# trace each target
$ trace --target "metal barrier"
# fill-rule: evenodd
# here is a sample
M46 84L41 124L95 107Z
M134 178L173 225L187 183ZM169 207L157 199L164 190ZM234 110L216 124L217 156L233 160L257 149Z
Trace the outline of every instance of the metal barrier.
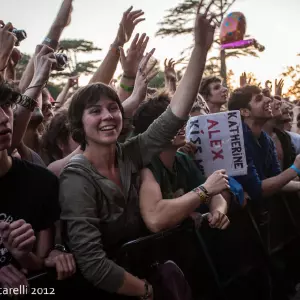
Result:
M116 262L140 278L147 278L159 263L172 259L180 266L194 291L197 299L207 299L211 300L220 299L225 300L237 297L244 300L249 299L259 300L261 298L251 298L251 284L247 285L248 281L255 283L260 275L265 281L263 300L284 300L285 287L281 281L282 277L274 260L283 253L287 252L287 261L289 257L289 248L294 248L295 240L298 244L295 252L299 251L298 259L300 267L300 227L290 199L284 196L275 198L268 201L282 201L278 203L271 203L269 207L272 216L265 220L267 235L260 223L252 202L230 215L231 225L227 230L223 231L209 228L205 219L200 229L196 229L193 220L189 219L172 229L144 237L128 242L121 247L116 256ZM38 274L34 274L28 278L30 283L45 279L52 278L53 270L46 270ZM287 234L275 235L278 228L276 222L280 223L285 218ZM293 275L295 281L297 281L297 267ZM244 295L249 289L249 295Z

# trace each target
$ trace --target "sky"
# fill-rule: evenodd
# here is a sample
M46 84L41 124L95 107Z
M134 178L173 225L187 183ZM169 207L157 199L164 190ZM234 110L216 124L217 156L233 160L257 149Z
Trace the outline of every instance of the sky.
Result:
M256 39L267 48L260 54L260 58L253 58L247 57L227 60L227 68L233 70L236 81L242 72L253 72L259 81L273 80L279 77L286 66L300 64L300 57L296 55L300 52L299 24L300 16L300 0L236 0L235 4L231 7L230 12L237 11L244 13L247 21L247 33ZM122 14L129 6L133 5L135 9L144 9L146 20L136 27L135 33L147 33L150 38L148 49L156 48L155 56L162 65L165 58L179 58L181 50L191 44L192 36L172 37L155 37L155 33L159 28L158 22L162 20L168 8L175 7L179 0L110 0L106 2L97 0L74 0L74 8L71 24L64 30L62 38L77 39L86 39L94 42L95 46L100 47L103 51L90 55L87 59L103 59L115 37ZM0 0L1 8L1 18L5 22L11 21L16 28L25 29L29 37L19 46L22 52L32 54L36 45L43 40L61 4L61 0ZM81 78L80 84L85 84L89 78ZM117 73L122 72L119 67Z

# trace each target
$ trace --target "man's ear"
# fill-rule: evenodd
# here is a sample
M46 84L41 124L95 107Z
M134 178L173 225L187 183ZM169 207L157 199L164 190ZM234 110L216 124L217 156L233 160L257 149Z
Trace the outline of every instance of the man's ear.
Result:
M245 117L249 117L250 115L250 110L247 108L243 108L241 109L240 110L241 116L245 118Z

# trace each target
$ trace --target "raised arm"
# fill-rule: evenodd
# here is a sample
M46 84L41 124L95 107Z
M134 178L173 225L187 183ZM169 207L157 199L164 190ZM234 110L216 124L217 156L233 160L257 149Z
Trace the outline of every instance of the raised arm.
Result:
M10 22L6 24L1 20L0 21L0 74L5 72L6 69L8 65L13 49L14 46L17 40L17 39L14 34L11 33L12 28L13 30L13 26Z
M177 133L183 126L188 117L189 113L196 98L204 68L207 53L213 41L215 27L210 24L212 18L206 20L206 15L210 5L208 7L204 15L199 15L199 9L202 4L200 3L197 15L195 30L195 46L187 70L172 99L170 106L158 119L153 122L145 132L133 139L129 140L126 146L126 152L138 169L147 166L150 162L153 156L161 152L165 147L169 145L171 141ZM146 66L153 52L153 50L145 56L140 65L138 71L147 83L149 79ZM132 153L136 153L133 158Z
M124 49L120 47L120 60L123 72L118 90L118 94L121 101L122 102L128 98L132 94L137 73L139 65L143 57L144 52L148 44L149 38L146 34L142 34L140 38L138 33L136 34L128 50L127 55L125 55Z
M69 77L67 81L67 82L62 90L58 96L57 96L55 108L56 110L63 106L67 100L68 99L67 96L70 89L71 88L76 85L78 84L78 80L79 76L75 76L73 77Z
M107 84L109 84L116 70L119 60L120 56L120 52L119 48L124 46L130 39L134 29L136 25L146 19L139 18L145 13L141 10L132 11L132 5L128 10L124 12L122 19L120 23L118 31L117 36L113 42L106 56L97 70L91 79L89 83L93 83L100 82Z
M55 51L57 49L61 35L65 27L69 24L71 20L72 4L73 0L63 0L62 4L58 13L52 25L51 26L49 31L42 44L47 45ZM19 86L21 92L24 92L31 82L34 74L34 63L33 58L31 58L24 72L20 81Z
M11 81L15 81L16 79L16 66L22 57L21 53L20 52L17 48L14 48L11 54L7 67L5 71L5 80Z
M209 18L207 16L209 9L213 2L212 0L203 14L200 14L200 9L202 6L203 0L202 0L198 6L195 25L195 43L188 66L184 75L178 86L170 104L172 112L179 118L184 118L188 116L197 95L204 69L208 51L213 43L215 28L211 23L214 17L213 16Z
M26 131L29 122L34 109L37 104L37 100L42 90L50 75L51 70L52 66L56 64L56 60L54 56L53 50L47 46L38 45L36 50L36 54L34 57L34 75L30 84L30 85L22 97L22 102L19 103L15 112L15 124L14 129L11 149L13 150L18 147L22 140Z
M135 82L133 92L129 96L122 104L124 109L124 113L126 118L131 118L141 103L141 102L145 100L147 93L147 89L149 81L155 76L156 76L157 72L153 71L155 64L151 64L148 68L147 63L150 57L154 53L154 49L141 61L144 52L147 44L147 37L145 41L145 36L143 36L137 41L138 36L136 36L135 41L133 41L134 48L138 48L138 52L139 53L135 54L136 58L132 60L136 63L132 72L136 72ZM121 57L126 54L122 53ZM138 70L140 64L140 70ZM132 63L129 64L132 65Z

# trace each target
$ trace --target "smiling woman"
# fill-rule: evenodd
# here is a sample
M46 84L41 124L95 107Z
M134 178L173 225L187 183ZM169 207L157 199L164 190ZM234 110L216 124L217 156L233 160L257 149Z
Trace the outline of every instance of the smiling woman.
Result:
M107 292L136 296L142 296L145 292L145 282L131 275L113 261L113 254L121 243L149 234L141 219L138 202L138 171L148 164L154 155L158 153L169 143L184 124L185 120L176 116L170 108L144 133L133 138L122 144L117 142L123 127L124 113L119 97L113 89L103 83L95 83L78 90L74 95L68 111L70 129L73 139L82 146L83 154L74 156L62 171L60 179L60 202L62 210L61 217L65 229L63 233L67 245L75 256L81 273L85 279L75 284L81 292L88 293L80 283L86 282L91 284L98 289L90 291L106 299L116 299L114 294L110 295ZM152 54L151 51L141 64L135 82L135 87L145 86L144 90L147 91L147 77L146 64Z
M73 284L86 298L119 299L125 296L140 297L140 299L153 299L152 286L145 281L138 278L116 263L118 250L122 244L149 234L141 216L138 197L140 180L140 171L151 162L152 158L169 145L186 121L197 94L202 76L208 51L212 45L215 29L207 15L210 4L205 10L204 14L199 13L203 5L201 0L198 7L195 25L195 45L186 71L167 109L149 127L146 131L131 138L122 143L117 142L123 126L123 109L117 94L109 87L101 83L93 84L81 89L74 94L69 110L69 118L71 133L74 140L79 143L84 150L83 154L73 156L60 175L60 199L63 236L67 246L75 257L79 271L78 277L79 281ZM155 50L153 49L143 57L137 68L132 95L136 96L140 102L146 95L151 69L147 67L149 61ZM199 200L198 194L194 191L194 198ZM124 52L120 51L124 59ZM125 103L127 99L122 104L128 108Z
M122 119L124 114L123 107L116 92L110 87L104 84L91 84L79 90L73 97L69 110L69 117L70 127L74 141L75 141L81 145L82 150L85 150L87 144L108 144L116 142L122 129Z

